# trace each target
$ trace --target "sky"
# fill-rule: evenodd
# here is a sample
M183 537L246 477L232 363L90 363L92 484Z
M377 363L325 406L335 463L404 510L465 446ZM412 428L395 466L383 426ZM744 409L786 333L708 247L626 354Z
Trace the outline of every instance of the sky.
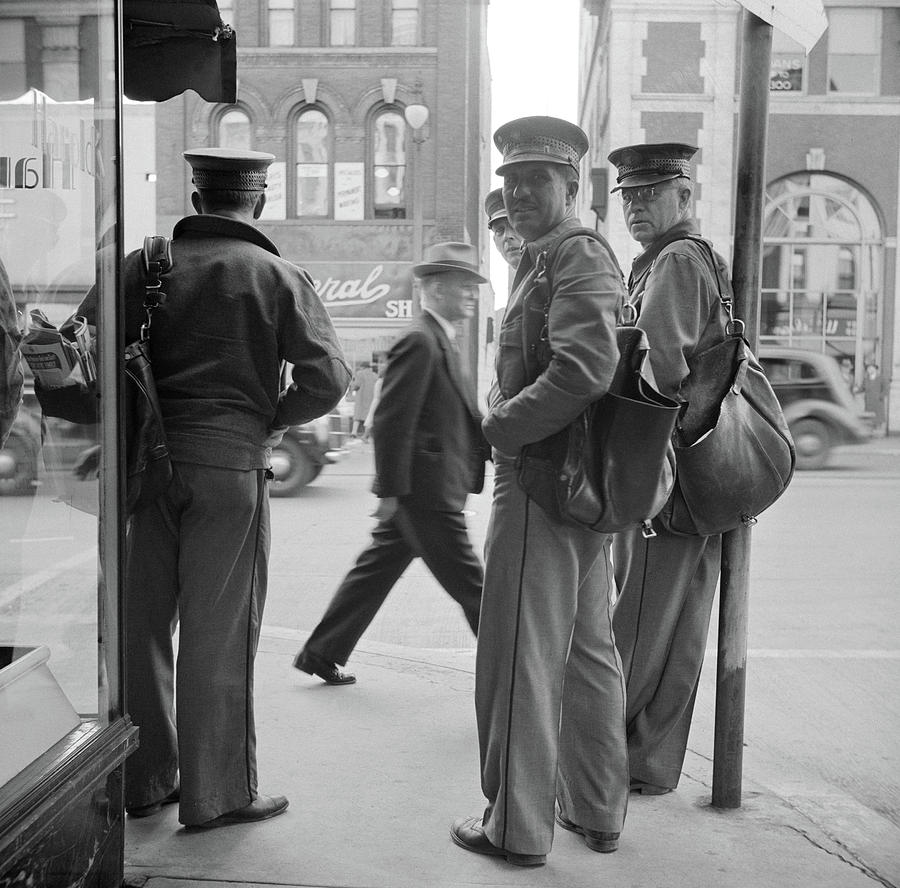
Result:
M491 72L492 132L505 122L522 116L546 114L577 122L579 0L490 0L488 8L488 45ZM490 261L492 283L495 293L495 307L505 305L507 292L507 265L492 245ZM491 164L492 176L490 188L498 187L503 181L492 172L501 163L499 154L492 145Z

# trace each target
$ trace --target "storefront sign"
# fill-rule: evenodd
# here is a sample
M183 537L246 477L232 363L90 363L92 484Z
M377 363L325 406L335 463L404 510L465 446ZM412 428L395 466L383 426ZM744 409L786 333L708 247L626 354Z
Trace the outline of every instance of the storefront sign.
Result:
M356 263L307 263L303 265L313 278L317 292L333 317L348 318L368 318L400 319L412 317L412 299L410 267L407 263L387 262L382 263L360 262Z
M356 162L335 162L334 167L334 219L339 220L364 220L364 164Z

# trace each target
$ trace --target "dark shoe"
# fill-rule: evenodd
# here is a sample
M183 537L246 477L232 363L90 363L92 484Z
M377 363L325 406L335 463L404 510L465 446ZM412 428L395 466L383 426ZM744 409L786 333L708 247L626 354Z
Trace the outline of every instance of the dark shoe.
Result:
M227 825L252 823L272 818L281 814L287 809L289 802L284 796L259 796L252 802L246 806L221 815L204 823L198 824L191 827L197 829L210 829Z
M656 785L639 780L633 779L630 782L630 792L636 792L643 795L662 795L673 791L672 788Z
M356 679L355 675L343 672L335 663L331 663L317 657L304 649L295 658L292 664L295 668L308 674L318 676L329 685L345 685L355 683Z
M142 818L151 816L159 813L164 805L176 803L180 800L180 788L176 787L172 792L160 801L146 805L138 806L126 807L126 813L129 817L136 818Z
M519 866L539 866L546 863L546 854L520 854L508 851L492 844L485 834L481 823L481 819L476 817L470 817L456 820L451 827L451 837L454 843L467 850L480 854L505 857L508 863Z
M617 850L620 833L616 832L605 832L586 829L570 821L557 810L556 815L556 822L563 828L583 836L586 845L592 850L602 853L610 853Z

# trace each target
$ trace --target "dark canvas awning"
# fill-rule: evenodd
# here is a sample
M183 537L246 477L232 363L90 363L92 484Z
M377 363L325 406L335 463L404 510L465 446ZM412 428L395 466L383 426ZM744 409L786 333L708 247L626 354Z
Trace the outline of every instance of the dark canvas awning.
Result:
M148 101L163 101L191 88L209 102L235 103L237 96L236 36L232 28L222 22L215 0L124 0L124 94L130 99Z

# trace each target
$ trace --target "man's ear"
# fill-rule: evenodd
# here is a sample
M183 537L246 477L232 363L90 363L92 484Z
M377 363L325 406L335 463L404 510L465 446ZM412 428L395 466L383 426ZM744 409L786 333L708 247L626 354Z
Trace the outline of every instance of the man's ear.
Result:
M200 195L198 192L194 191L191 195L191 203L195 210L199 214L203 213L202 207L202 203Z
M266 193L262 192L257 200L256 205L254 206L253 219L259 219L264 208L266 204Z
M567 204L574 204L579 188L579 182L573 179L566 182L566 192Z

